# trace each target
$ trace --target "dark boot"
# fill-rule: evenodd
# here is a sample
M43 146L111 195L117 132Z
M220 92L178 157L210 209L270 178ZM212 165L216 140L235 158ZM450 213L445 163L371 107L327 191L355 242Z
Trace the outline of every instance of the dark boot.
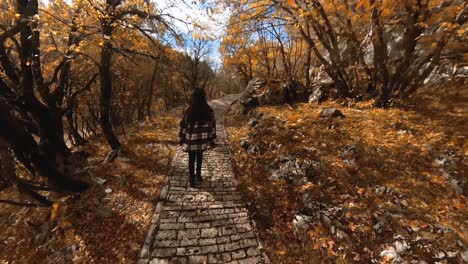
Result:
M196 177L196 181L199 182L203 182L203 180L201 176L201 173L197 173Z
M195 176L194 175L190 175L189 181L190 187L195 187Z

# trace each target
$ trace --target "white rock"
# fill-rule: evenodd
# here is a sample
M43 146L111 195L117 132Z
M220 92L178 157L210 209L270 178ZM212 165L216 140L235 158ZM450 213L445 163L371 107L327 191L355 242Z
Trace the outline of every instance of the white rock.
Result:
M336 233L338 239L341 239L348 238L348 235L343 231L339 229L338 229Z
M380 254L380 256L388 259L394 259L397 255L396 251L394 250L396 249L390 246L388 247L386 248L388 249L383 250Z
M99 177L95 177L94 179L96 183L99 183L97 184L102 185L106 182L107 182L107 179L104 179Z
M459 253L459 251L448 251L447 253L447 257L449 258L453 258L457 256Z
M303 240L305 237L307 231L310 227L311 216L301 215L295 215L294 219L292 223L294 227L296 236L299 240Z
M400 200L400 204L406 207L408 207L408 202L404 199L402 200Z
M441 259L445 258L446 255L445 254L443 251L440 251L433 257L437 259Z
M111 193L113 190L111 188L107 188L106 190L105 188L105 193Z
M408 248L408 243L407 245L406 241L401 242L397 240L397 241L394 242L394 245L397 253L400 253L404 251Z

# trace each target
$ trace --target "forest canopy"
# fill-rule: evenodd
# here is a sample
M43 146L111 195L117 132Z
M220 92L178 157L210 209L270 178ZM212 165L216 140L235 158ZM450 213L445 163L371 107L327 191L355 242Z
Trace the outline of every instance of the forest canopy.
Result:
M18 161L32 175L48 178L49 183L62 189L78 191L85 189L86 185L67 176L67 160L71 154L71 147L86 144L90 136L103 135L112 151L105 161L111 161L117 157L122 145L115 130L137 121L152 117L156 110L173 108L186 103L193 87L205 87L210 98L218 96L223 92L239 91L252 79L258 77L285 83L291 88L304 90L302 101L306 101L308 94L320 92L332 98L371 99L376 107L389 107L396 100L406 98L414 93L435 75L450 74L466 69L467 5L466 1L422 0L392 1L388 0L280 1L271 0L213 1L193 2L204 10L209 18L228 9L224 32L217 40L196 31L184 32L175 24L190 25L203 28L196 20L187 21L168 12L156 1L135 0L129 1L110 0L100 1L44 1L6 0L1 2L0 33L0 137L4 151L3 167L10 167L9 163ZM43 187L15 176L13 172L2 172L2 188L15 184L48 205L48 200L35 191ZM216 65L210 56L218 46L222 62Z
M52 185L57 185L60 189L77 191L85 189L85 184L71 179L67 175L66 167L67 158L71 155L70 146L79 146L87 143L88 138L102 132L113 152L109 160L115 158L121 146L115 130L135 121L150 118L157 110L174 108L186 102L193 87L199 86L206 89L210 98L220 93L216 71L219 71L208 58L209 41L201 38L193 38L189 32L182 32L174 23L195 24L195 21L184 21L164 12L156 2L144 1L13 1L1 1L0 30L0 136L2 148L12 150L3 152L1 160L5 163L13 162L10 153L33 175L46 177ZM46 204L50 202L35 191L45 188L28 183L9 172L3 171L1 189L14 183Z

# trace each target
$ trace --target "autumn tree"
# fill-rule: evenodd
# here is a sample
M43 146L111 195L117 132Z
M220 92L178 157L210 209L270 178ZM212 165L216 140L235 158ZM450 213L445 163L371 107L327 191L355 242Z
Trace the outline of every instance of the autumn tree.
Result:
M144 65L139 65L138 69L148 68L147 64L153 65L161 56L162 44L155 38L169 30L169 26L153 4L142 1L106 1L104 6L97 1L57 1L43 6L37 1L2 1L2 13L0 17L0 109L0 139L2 143L2 165L11 156L29 170L36 182L28 182L14 171L10 174L2 173L1 187L13 184L43 204L50 204L49 200L36 191L50 189L78 191L84 190L88 185L70 178L67 158L72 154L64 138L70 139L69 144L84 144L87 136L96 135L95 128L98 121L102 124L112 147L117 149L120 144L112 131L112 117L111 104L115 79L126 74L125 70L113 72L112 66L113 54L117 52L124 63L135 62L139 57L147 58ZM135 89L133 80L124 77L125 84L118 84L118 98L127 98L126 86ZM51 185L45 187L40 176L46 177ZM156 81L155 76L150 83L152 87ZM94 100L97 94L101 100ZM146 107L152 103L145 101ZM137 104L138 100L131 105Z
M275 40L284 76L294 79L297 72L302 72L300 79L308 87L311 81L309 72L312 66L321 66L333 81L339 97L357 98L368 92L366 96L376 98L376 105L386 107L395 98L406 97L416 91L432 71L439 66L441 58L447 58L450 51L447 47L457 48L462 45L460 40L467 36L464 27L467 17L467 5L465 1L424 1L420 0L404 1L367 0L357 1L300 1L296 0L286 1L264 1L245 1L232 5L234 11L229 22L227 36L223 39L224 45L222 49L226 64L236 65L241 76L251 78L240 65L254 65L243 62L259 53L265 53L272 48L264 44L266 38L271 37ZM259 64L267 65L269 58L264 56ZM298 66L297 71L292 71L291 63ZM259 50L252 49L257 46ZM316 65L311 65L314 60ZM307 46L301 46L305 42Z

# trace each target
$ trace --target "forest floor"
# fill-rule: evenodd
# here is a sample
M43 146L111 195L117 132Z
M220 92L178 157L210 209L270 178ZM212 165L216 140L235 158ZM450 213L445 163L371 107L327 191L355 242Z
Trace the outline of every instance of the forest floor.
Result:
M180 110L169 113L158 113L157 117L141 123L137 123L126 129L126 135L119 135L124 147L123 154L112 163L104 165L103 161L109 151L106 142L94 140L81 149L91 154L89 158L76 159L74 172L88 182L92 183L92 187L83 193L72 195L51 194L50 198L56 202L52 208L22 207L0 204L0 263L135 263L150 223L155 203L177 145L177 130L181 112ZM0 199L13 199L20 200L28 198L18 193L16 189L11 188L0 193Z
M464 158L467 154L466 137L466 89L458 86L450 89L439 89L436 94L423 92L405 104L387 110L371 108L371 102L360 102L352 106L344 106L337 102L326 102L320 105L301 104L260 107L263 117L257 119L257 125L249 124L250 117L227 115L225 124L235 161L234 165L240 184L239 189L257 223L267 253L273 263L389 263L393 260L423 260L429 263L461 263L468 258L468 215ZM83 150L91 154L88 158L76 159L74 172L93 185L87 192L73 195L51 194L50 198L56 202L52 208L18 207L0 203L0 263L134 263L137 259L154 210L154 206L176 148L177 131L180 111L162 113L150 121L133 125L120 137L125 147L122 156L109 165L101 163L109 150L104 141L92 140ZM305 184L296 184L283 180L270 180L273 171L291 156L301 161L312 161L321 170L316 170ZM298 233L293 223L296 215L313 217L305 237ZM344 112L345 118L319 119L320 109L334 107ZM0 192L0 199L26 199L13 188ZM247 152L240 144L246 138L257 148ZM447 175L464 184L454 186L446 179ZM320 214L316 220L314 213Z
M466 121L468 116L466 105L468 94L462 83L455 86L420 93L404 105L399 105L387 110L372 108L370 102L360 102L351 106L344 106L337 102L326 102L320 105L299 104L283 106L267 106L258 108L264 117L235 116L233 108L226 118L226 128L237 167L236 172L240 180L239 188L249 205L272 263L393 263L462 263L468 259L468 205L464 157L467 153L466 136ZM298 184L282 179L272 179L271 173L292 157L300 163L306 161L316 166L305 183ZM333 107L341 110L345 118L325 119L319 117L320 109ZM302 234L295 229L294 220L307 219L307 232ZM449 182L445 175L459 182L458 186Z

